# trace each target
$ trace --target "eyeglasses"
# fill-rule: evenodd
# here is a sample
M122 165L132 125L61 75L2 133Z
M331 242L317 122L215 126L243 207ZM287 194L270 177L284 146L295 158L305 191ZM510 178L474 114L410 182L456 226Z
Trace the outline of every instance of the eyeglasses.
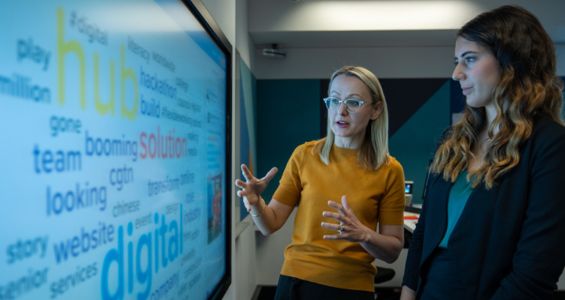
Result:
M327 98L323 98L323 100L328 110L336 110L341 106L339 105L344 104L348 112L357 112L365 103L365 101L363 100L352 98L348 99L344 99L342 100L335 97L325 97Z

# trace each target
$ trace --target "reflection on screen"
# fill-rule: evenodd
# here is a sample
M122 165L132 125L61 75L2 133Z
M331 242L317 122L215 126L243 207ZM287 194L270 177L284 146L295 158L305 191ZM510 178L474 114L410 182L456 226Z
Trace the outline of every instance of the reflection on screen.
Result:
M406 181L405 184L405 194L412 194L413 186L413 182L411 181Z
M3 205L0 215L0 299L187 299L207 299L226 272L226 91L227 73L226 58L186 7L175 1L10 1L0 11L0 22L5 29L0 38L0 125L4 132L0 162L4 173L0 182L0 194Z

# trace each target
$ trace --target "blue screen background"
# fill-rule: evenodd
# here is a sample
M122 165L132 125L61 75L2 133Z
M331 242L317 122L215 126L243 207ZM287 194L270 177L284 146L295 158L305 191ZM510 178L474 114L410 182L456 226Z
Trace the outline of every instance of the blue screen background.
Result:
M0 23L5 29L0 37L0 123L2 129L0 197L2 205L0 212L0 299L206 299L226 272L226 68L226 58L186 7L175 1L14 1L2 4Z

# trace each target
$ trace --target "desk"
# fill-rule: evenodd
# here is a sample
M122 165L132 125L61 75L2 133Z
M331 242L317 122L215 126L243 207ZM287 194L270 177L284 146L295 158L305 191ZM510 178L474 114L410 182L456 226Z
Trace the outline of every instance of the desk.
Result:
M404 227L409 233L413 233L413 232L415 229L420 214L415 212L412 212L404 211Z

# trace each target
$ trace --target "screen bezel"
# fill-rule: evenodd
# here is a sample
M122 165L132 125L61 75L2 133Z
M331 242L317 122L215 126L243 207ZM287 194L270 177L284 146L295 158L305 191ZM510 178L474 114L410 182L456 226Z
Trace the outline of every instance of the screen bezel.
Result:
M226 234L225 235L226 254L225 261L226 272L219 282L214 288L208 298L213 300L220 299L224 296L231 283L231 187L232 141L231 137L232 119L232 107L231 103L232 93L232 47L228 40L203 4L200 0L178 0L185 5L224 54L226 59L226 97L225 101L226 107L226 129L225 151L226 155L225 174L225 183L224 181L226 199L225 212L226 219L224 229Z

